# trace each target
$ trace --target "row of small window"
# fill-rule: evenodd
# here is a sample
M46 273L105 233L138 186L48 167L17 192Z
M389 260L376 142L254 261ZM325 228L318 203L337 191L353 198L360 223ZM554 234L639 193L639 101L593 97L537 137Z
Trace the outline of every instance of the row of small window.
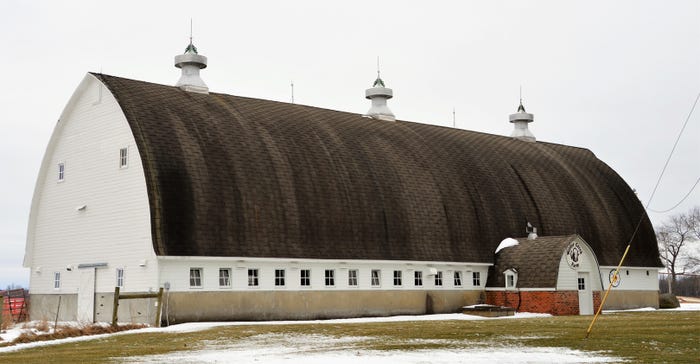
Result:
M190 287L202 287L203 272L203 268L190 268ZM260 285L260 273L259 269L251 268L247 270L247 285L250 287L256 287ZM231 268L219 268L219 287L231 287ZM275 269L274 274L274 285L278 287L286 286L287 275L285 269ZM299 282L300 286L305 287L311 286L311 269L301 269L299 272ZM336 271L333 269L325 269L324 274L324 286L336 286ZM359 269L348 269L347 282L348 286L359 286ZM370 278L371 286L376 287L381 286L381 270L372 268ZM393 270L393 286L403 286L404 280L403 271L399 270ZM413 278L413 286L423 286L423 271L414 271ZM462 271L455 271L453 274L453 285L458 287L463 285ZM437 271L433 278L434 286L443 286L443 271ZM472 272L472 286L481 286L481 279L480 272Z
M116 271L116 283L115 281L116 286L120 287L120 288L124 286L124 269L122 268L117 268ZM61 286L61 273L59 272L54 272L54 278L53 285L54 289L59 289Z
M119 154L119 168L123 168L127 167L128 163L128 148L124 147L126 148L121 148ZM58 163L58 181L63 181L65 178L65 164L65 162Z

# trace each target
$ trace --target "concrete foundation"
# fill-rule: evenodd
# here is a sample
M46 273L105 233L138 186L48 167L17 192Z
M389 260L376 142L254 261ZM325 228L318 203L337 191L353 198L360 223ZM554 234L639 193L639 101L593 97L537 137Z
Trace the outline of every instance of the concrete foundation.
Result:
M29 307L29 319L36 321L48 321L52 322L56 319L57 311L59 321L77 321L77 294L30 294ZM60 298L60 308L59 305L59 296Z
M349 291L293 291L223 292L172 292L164 295L163 320L171 324L194 321L265 320L284 320L321 319L371 316L384 316L405 314L414 315L430 313L440 313L461 312L462 306L482 303L482 291L397 291L353 290Z
M628 309L648 307L659 308L659 295L658 291L634 290L612 290L609 294L604 305L603 309L609 310L622 309Z
M56 319L56 314L60 297L60 308L58 316L58 321L77 321L77 294L30 294L29 316L30 320L44 320L52 322ZM153 324L155 320L156 303L156 299L136 299L134 300L121 300L119 304L118 317L118 321L124 323L138 323ZM95 303L94 322L111 322L113 309L113 299L114 295L112 291L109 293L97 293L95 299Z

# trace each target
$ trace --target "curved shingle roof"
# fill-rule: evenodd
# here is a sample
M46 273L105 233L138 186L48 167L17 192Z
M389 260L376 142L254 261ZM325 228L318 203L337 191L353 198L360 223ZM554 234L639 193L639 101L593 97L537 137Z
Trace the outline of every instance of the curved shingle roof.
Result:
M516 239L520 244L503 249L496 254L494 264L491 268L488 275L487 287L505 287L505 280L504 271L513 268L518 272L517 288L555 288L557 283L559 264L569 244L579 236L574 234L567 236L542 236L530 241L526 238Z
M142 160L150 202L154 250L159 255L190 256L220 256L492 262L494 249L504 237L522 236L527 221L533 223L541 235L579 234L593 247L602 265L616 265L638 220L643 215L643 221L628 260L629 265L659 266L654 230L633 190L610 168L585 149L541 142L529 143L507 137L403 121L384 122L349 113L299 105L213 93L205 94L185 92L175 87L95 74L115 96L131 127Z

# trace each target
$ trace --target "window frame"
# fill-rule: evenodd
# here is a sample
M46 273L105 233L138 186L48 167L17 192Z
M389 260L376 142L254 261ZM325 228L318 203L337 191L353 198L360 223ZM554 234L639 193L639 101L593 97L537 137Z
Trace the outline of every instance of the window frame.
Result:
M127 145L126 147L124 147L120 148L119 163L119 167L120 169L127 168L128 166L128 161L129 149Z
M370 275L371 273L371 286L374 287L381 287L381 270L379 269L372 269Z
M579 291L585 291L586 289L586 285L585 278L583 277L577 277L577 286Z
M334 287L335 285L335 270L333 269L325 269L324 272L324 285L327 287Z
M57 162L58 171L57 182L61 182L65 181L65 162L59 162L58 164Z
M190 267L189 270L189 287L192 288L202 288L203 286L203 268L201 267ZM193 273L199 273L197 274L192 275L194 274Z
M300 269L300 286L303 287L311 287L311 269Z
M232 269L227 267L220 267L219 270L219 275L218 280L220 289L221 288L231 288L232 286ZM225 271L226 275L222 275Z
M463 284L462 273L461 271L454 271L453 274L453 283L455 287L462 287Z
M443 272L441 271L437 271L434 278L434 286L437 287L442 287L443 285Z
M260 279L260 273L258 268L248 268L247 271L247 276L248 280L247 285L250 288L259 287Z
M275 287L285 287L286 285L286 270L284 269L275 269L275 273L274 280Z
M359 274L359 270L357 269L349 269L348 272L348 286L351 287L358 287L359 285L359 280L358 278Z
M393 285L398 287L402 286L402 271L400 270L394 270L393 273Z
M116 287L124 288L124 268L116 268L115 275L116 273Z
M418 286L422 287L423 285L423 271L414 271L414 286Z
M481 276L479 271L476 271L472 272L472 285L475 287L480 287L481 285Z
M53 288L56 289L60 289L61 287L61 272L55 271L57 272L54 272Z

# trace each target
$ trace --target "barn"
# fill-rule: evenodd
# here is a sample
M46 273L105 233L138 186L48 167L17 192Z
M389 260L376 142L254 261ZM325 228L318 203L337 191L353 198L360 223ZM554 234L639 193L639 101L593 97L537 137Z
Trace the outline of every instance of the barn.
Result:
M606 305L610 308L658 306L657 270L660 264L654 231L638 198L619 175L587 149L538 141L527 127L535 119L521 106L509 119L514 125L513 136L502 136L399 120L387 106L393 94L379 77L364 95L372 102L368 113L360 114L210 92L199 73L208 63L192 44L174 60L183 75L174 87L88 72L58 119L43 159L32 200L24 264L30 268L31 319L55 318L85 322L110 321L115 286L123 292L142 293L164 289L163 321L301 319L454 312L466 305L481 303L506 304L533 311L560 314L589 314L600 302L600 291L608 286L610 270L616 266L637 223L641 222L628 257ZM157 313L152 299L132 300L118 307L121 321L150 322ZM495 252L506 237L519 242Z

